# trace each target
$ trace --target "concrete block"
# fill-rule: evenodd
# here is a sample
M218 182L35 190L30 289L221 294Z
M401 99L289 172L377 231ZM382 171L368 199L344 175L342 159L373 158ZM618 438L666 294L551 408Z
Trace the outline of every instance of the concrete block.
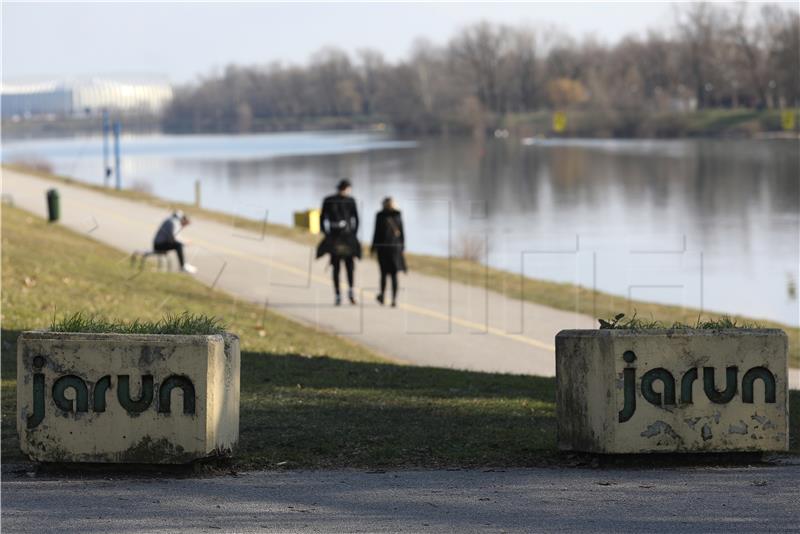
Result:
M566 450L605 453L779 451L788 450L788 380L787 337L782 330L772 329L677 330L608 330L564 330L556 335L557 420L559 449Z
M239 424L240 352L236 335L147 335L25 332L18 338L17 423L21 450L36 462L183 463L209 456L230 454L238 440Z

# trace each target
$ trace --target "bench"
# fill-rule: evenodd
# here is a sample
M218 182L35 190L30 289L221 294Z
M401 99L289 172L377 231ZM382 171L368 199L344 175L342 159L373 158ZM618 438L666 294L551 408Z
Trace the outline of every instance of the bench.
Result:
M172 263L166 251L146 250L148 251L134 251L131 256L131 265L136 267L138 262L138 267L140 270L144 269L145 263L148 258L154 255L157 261L157 270L161 271L172 272Z

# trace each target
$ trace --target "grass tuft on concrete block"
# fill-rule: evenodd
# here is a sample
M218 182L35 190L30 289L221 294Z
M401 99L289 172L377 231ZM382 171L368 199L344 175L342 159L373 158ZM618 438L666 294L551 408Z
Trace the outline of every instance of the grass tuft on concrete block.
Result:
M111 320L79 311L70 315L64 316L59 319L54 318L50 330L54 332L109 333L128 334L196 335L211 335L224 333L226 328L224 323L216 317L200 313L196 314L186 311L176 314L168 313L158 320L136 319L129 321L119 319Z
M626 329L633 330L656 329L691 330L747 329L763 328L759 323L725 315L703 319L699 314L694 323L687 323L680 321L675 321L671 323L655 319L643 319L638 317L635 312L632 317L626 319L625 313L618 313L611 319L599 319L599 329Z

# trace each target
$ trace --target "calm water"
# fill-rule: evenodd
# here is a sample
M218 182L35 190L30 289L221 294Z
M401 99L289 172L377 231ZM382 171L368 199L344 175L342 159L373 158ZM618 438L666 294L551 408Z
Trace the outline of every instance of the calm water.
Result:
M244 216L291 224L292 211L315 207L341 177L351 177L364 219L361 239L370 240L373 215L384 195L394 195L404 212L409 251L441 255L471 251L490 264L531 276L595 287L623 296L773 319L799 325L797 291L800 256L800 154L798 141L547 141L524 144L516 140L477 142L469 139L400 141L381 135L342 133L304 133L249 136L148 136L123 138L123 186L146 188L163 197L192 202L195 180L201 180L204 206ZM5 142L2 160L45 160L58 172L94 183L102 183L102 141L97 138Z

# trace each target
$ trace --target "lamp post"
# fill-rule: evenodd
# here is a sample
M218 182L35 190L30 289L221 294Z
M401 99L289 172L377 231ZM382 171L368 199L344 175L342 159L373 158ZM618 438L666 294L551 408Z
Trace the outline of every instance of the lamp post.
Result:
M108 137L110 128L108 109L104 109L102 115L103 139L103 182L106 187L108 187L110 178L109 155Z
M121 176L120 149L120 141L119 143L120 131L121 125L119 120L115 121L113 126L114 144L115 166L115 175L116 189L119 190L121 189Z

